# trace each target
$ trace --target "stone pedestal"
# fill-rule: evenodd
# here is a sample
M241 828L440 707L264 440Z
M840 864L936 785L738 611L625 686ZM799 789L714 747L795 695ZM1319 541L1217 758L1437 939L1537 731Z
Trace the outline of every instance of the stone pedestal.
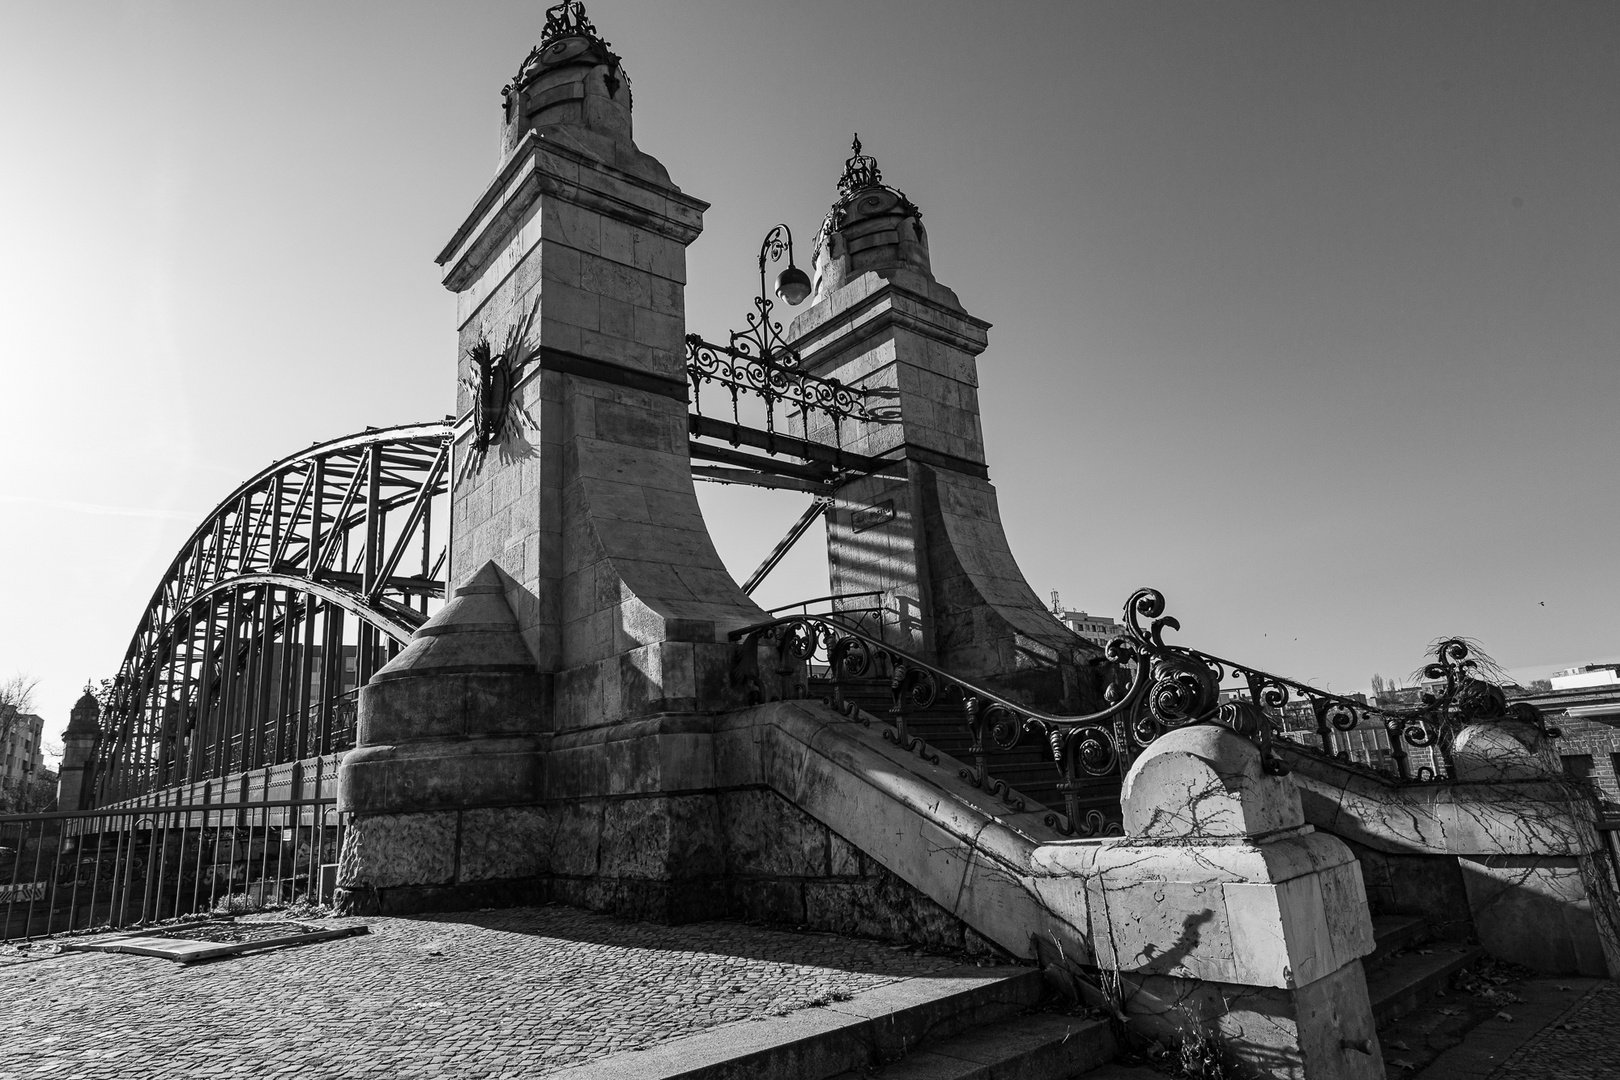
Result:
M1060 624L1026 582L1009 549L986 463L977 396L976 357L986 348L989 324L968 314L952 291L933 279L920 212L901 192L883 185L875 163L857 149L840 182L840 195L817 240L814 304L792 322L789 332L808 372L862 389L867 405L889 412L890 422L844 421L835 433L831 421L811 417L811 438L895 461L882 475L862 476L841 486L828 519L830 576L834 594L882 593L888 641L1029 702L1052 707L1090 708L1096 701L1095 673L1086 662L1101 651Z
M1289 778L1264 774L1255 745L1221 727L1197 726L1168 733L1150 746L1131 768L1124 789L1126 839L1099 844L1046 844L1034 854L1040 895L1054 911L1088 919L1098 965L1121 973L1122 1007L1145 1028L1173 1041L1198 1025L1223 1033L1239 1065L1251 1075L1308 1079L1382 1077L1383 1068L1360 959L1375 947L1360 874L1346 845L1305 825L1298 794Z

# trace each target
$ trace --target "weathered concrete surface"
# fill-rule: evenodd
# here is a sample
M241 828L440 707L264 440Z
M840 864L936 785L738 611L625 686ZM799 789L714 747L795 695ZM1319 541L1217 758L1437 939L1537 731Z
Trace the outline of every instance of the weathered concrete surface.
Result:
M1524 748L1520 765L1513 764L1511 747L1495 736L1471 735L1464 748L1469 773L1491 779L1404 784L1284 746L1280 753L1299 785L1307 819L1322 829L1389 856L1390 865L1425 856L1458 866L1475 934L1490 953L1551 974L1605 974L1620 971L1620 910L1613 868L1594 825L1595 810L1585 792L1548 773L1510 727L1509 741ZM1456 915L1444 908L1454 889L1411 894L1408 910L1444 922ZM1440 869L1417 876L1444 885L1452 875ZM1510 770L1529 779L1501 779Z
M1451 749L1453 779L1461 781L1486 781L1556 779L1562 777L1562 769L1553 745L1536 725L1521 719L1509 718L1490 722L1469 724L1456 734Z
M1607 871L1605 856L1566 857L1499 854L1487 856L1457 856L1478 938L1492 955L1547 973L1608 977L1611 971L1587 881Z
M1048 912L1089 930L1097 965L1125 975L1128 1009L1171 1034L1178 1024L1205 1023L1224 1031L1247 1068L1256 1075L1302 1077L1377 1077L1383 1073L1360 959L1375 948L1362 882L1352 853L1337 839L1311 831L1290 778L1265 774L1255 745L1221 727L1200 726L1171 731L1149 746L1133 765L1124 785L1127 832L1135 835L1094 845L1048 844L1033 854L1036 888ZM1084 889L1083 902L1064 886L1070 881ZM1370 1054L1345 1043L1369 1046Z

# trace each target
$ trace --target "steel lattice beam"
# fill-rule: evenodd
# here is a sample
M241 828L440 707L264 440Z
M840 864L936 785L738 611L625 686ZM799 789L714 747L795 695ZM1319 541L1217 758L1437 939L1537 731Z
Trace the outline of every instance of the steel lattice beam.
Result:
M164 788L341 749L352 736L352 698L359 685L400 648L445 592L446 514L433 511L435 501L448 498L450 428L441 422L371 430L310 447L259 472L221 501L185 542L152 595L115 681L97 785L98 802L125 799ZM397 573L409 557L422 573Z

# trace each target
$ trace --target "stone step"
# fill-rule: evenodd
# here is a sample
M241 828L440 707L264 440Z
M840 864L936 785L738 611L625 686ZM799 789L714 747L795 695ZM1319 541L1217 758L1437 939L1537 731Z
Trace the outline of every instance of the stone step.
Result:
M1382 1027L1436 996L1438 991L1445 989L1445 980L1452 974L1483 956L1485 951L1477 946L1440 944L1429 950L1404 953L1390 957L1365 975L1375 1024Z
M970 975L907 978L854 997L764 1020L726 1024L642 1051L619 1053L570 1070L569 1080L822 1080L845 1073L868 1070L901 1060L913 1051L941 1044L965 1031L1020 1019L1043 998L1046 990L1043 974L1035 968L983 968ZM1113 1054L1111 1040L1099 1060L1105 1060Z
M1108 1064L1118 1051L1108 1021L1046 1014L1033 1014L989 1024L922 1047L895 1063L875 1071L864 1070L842 1073L835 1080L858 1080L869 1077L896 1080L1067 1080Z
M1421 916L1383 915L1372 917L1375 951L1364 959L1364 966L1368 971L1381 964L1396 952L1411 945L1427 940L1430 934L1429 922Z

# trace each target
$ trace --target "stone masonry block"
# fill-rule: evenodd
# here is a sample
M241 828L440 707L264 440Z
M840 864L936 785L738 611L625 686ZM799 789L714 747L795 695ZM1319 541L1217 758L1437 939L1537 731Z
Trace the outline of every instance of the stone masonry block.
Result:
M767 790L747 789L721 793L720 812L724 827L726 870L731 876L821 878L829 875L829 831L775 793Z
M598 873L605 804L601 799L565 801L550 808L553 825L549 847L550 870L553 874L569 876L589 876Z
M587 253L600 254L602 246L601 237L601 217L599 213L558 199L543 199L542 212L543 242L546 248L559 244Z
M456 811L440 812L389 814L355 817L347 834L340 860L338 879L340 887L354 889L446 884L455 879L458 818Z
M554 830L547 809L540 807L499 807L462 811L461 844L458 880L464 882L530 877L547 872Z
M722 872L723 864L715 795L637 797L616 799L606 803L603 820L600 871L604 876L663 881L689 877L716 876Z

